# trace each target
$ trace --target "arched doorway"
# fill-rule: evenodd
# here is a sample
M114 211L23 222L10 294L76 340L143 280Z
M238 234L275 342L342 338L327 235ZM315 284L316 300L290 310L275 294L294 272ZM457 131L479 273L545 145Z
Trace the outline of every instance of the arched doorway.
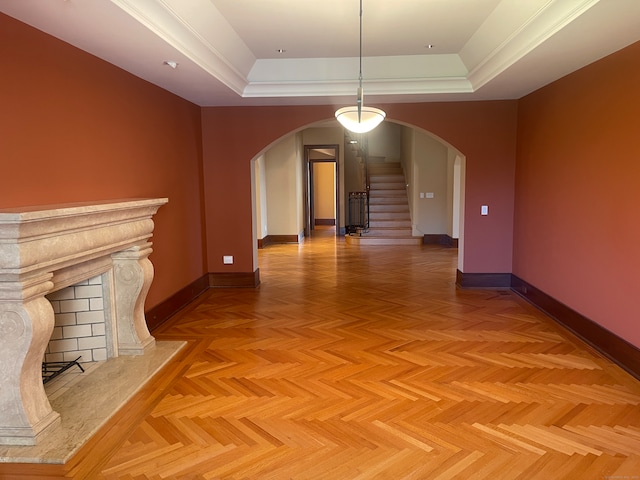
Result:
M464 239L457 252L464 258L463 276L491 273L505 275L512 270L514 205L515 137L514 123L517 118L516 102L470 102L398 104L386 104L387 122L397 123L432 134L466 157L466 170L464 182L463 228L459 233ZM257 251L251 236L255 226L252 221L251 160L263 153L282 138L320 124L337 123L333 116L335 110L326 104L293 107L227 109L207 108L202 111L203 149L203 188L205 203L205 215L207 266L214 283L217 277L237 279L259 280ZM223 263L224 255L234 255L234 264L230 266ZM489 205L489 216L481 216L481 205ZM335 143L315 140L307 143ZM341 184L345 176L340 170Z
M402 162L407 179L407 189L411 204L415 236L448 238L452 245L458 247L458 266L462 269L463 258L465 169L466 157L450 144L432 133L409 124L397 122L385 122L379 127L381 135L370 143L378 156ZM298 215L299 210L305 214L299 227L294 226L287 236L280 236L280 243L292 243L311 233L317 216L313 210L313 164L331 162L335 169L335 218L337 235L344 234L344 207L349 190L356 187L360 177L355 181L351 178L356 170L346 154L348 139L342 134L342 150L339 143L329 143L335 136L334 130L309 126L308 130L313 131L311 138L318 143L307 144L305 140L307 129L294 132L280 139L271 146L288 144L286 153L278 153L278 159L289 158L286 171L294 185L267 182L269 165L263 160L271 154L268 148L254 159L254 223L258 246L265 235L277 233L269 230L266 190L277 190L278 195L290 195L289 205L292 201L300 204L295 208L289 208L290 215ZM293 171L301 166L302 170L299 174ZM276 215L284 213L281 208Z

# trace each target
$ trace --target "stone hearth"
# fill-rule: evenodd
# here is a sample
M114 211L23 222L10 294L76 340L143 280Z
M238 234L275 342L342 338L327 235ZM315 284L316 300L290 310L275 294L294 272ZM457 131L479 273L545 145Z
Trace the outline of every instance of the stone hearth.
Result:
M23 446L12 445L0 446L0 463L65 464L115 415L142 389L149 379L160 372L185 346L187 342L177 341L159 341L154 348L148 349L145 355L121 356L88 365L86 373L82 373L76 368L69 370L45 386L53 409L60 414L61 422L47 434L38 439L37 445ZM67 382L67 376L73 379Z
M153 216L168 199L127 200L101 203L20 208L0 210L0 445L33 445L60 422L60 415L51 407L42 382L42 360L54 327L54 310L45 296L66 287L99 275L107 279L109 305L116 327L113 355L142 355L156 344L149 332L144 315L144 302L153 278L153 267L148 258L152 250L149 240L153 232Z

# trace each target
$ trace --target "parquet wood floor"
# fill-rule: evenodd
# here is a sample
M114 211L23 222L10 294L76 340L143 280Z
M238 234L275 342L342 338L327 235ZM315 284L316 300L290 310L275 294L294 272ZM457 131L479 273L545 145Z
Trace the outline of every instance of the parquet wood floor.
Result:
M510 290L463 290L455 287L456 250L435 246L409 247L353 247L320 229L319 235L300 245L272 245L259 252L262 283L258 289L212 289L153 333L157 339L186 339L190 346L121 411L67 466L8 465L0 469L0 478L81 478L145 480L184 479L640 479L640 383L582 343Z

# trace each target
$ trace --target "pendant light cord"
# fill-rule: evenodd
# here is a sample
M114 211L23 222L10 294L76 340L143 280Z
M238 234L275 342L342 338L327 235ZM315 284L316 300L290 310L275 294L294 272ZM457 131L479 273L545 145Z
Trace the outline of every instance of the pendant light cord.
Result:
M363 102L362 72L362 37L363 39L362 30L362 4L363 0L360 0L359 23L360 38L360 42L359 49L360 47L359 58L359 87L357 93L357 108L358 122L361 123L361 113Z
M363 0L359 0L360 9L359 14L359 81L357 96L357 105L355 108L351 107L344 107L340 108L335 112L335 116L340 123L348 130L354 133L362 134L370 131L383 121L386 115L384 111L380 109L372 107L365 108L363 97L363 77L362 73L363 57Z
M363 14L362 1L364 0L360 0L359 22L360 36L360 40L359 38L360 43L359 47L360 49L359 53L360 59L359 57L360 62L359 67L359 85L361 89L362 87L362 53L363 55L362 48L363 41L362 26L362 18Z

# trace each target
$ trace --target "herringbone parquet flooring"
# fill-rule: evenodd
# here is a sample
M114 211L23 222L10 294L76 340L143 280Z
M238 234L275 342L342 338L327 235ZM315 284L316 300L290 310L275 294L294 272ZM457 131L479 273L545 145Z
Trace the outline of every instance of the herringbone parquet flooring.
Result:
M86 447L63 472L66 477L140 480L185 479L603 479L640 478L640 383L555 325L552 321L509 290L462 290L455 287L456 251L437 246L409 247L353 247L326 233L300 245L273 245L259 252L262 283L258 289L212 289L154 333L157 339L183 339L189 341L189 348L112 422L95 443ZM35 476L52 470L33 470Z

